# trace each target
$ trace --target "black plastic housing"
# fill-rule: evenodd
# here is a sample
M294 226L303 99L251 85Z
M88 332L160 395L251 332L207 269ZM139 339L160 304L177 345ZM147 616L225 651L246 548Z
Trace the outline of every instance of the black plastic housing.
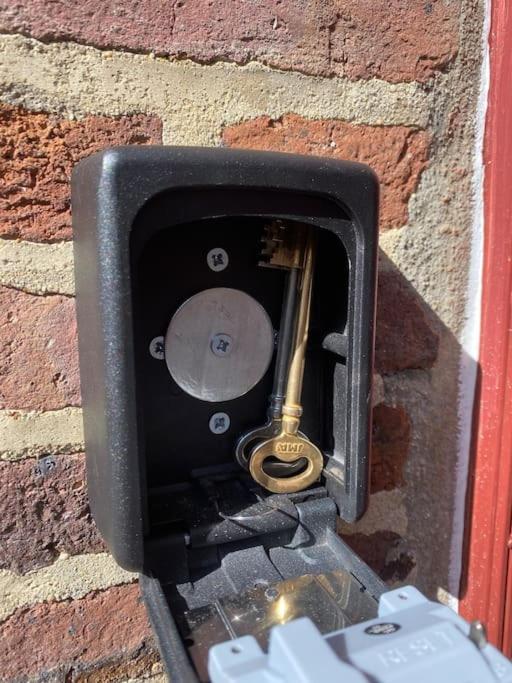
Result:
M205 445L186 422L187 410L183 410L179 423L164 430L157 417L174 391L165 368L147 355L147 344L154 335L162 333L179 302L209 284L183 266L185 252L197 244L203 249L228 239L243 260L245 245L251 244L263 221L277 217L318 227L320 241L312 318L311 345L318 349L309 357L310 374L306 375L304 392L305 432L321 445L327 458L322 480L341 517L350 522L362 515L367 502L377 237L378 183L372 170L360 164L287 154L219 149L159 147L119 147L92 156L77 164L72 177L72 200L81 375L89 493L94 518L117 563L129 570L152 572L148 539L165 535L165 505L160 504L163 494L180 490L194 472L206 468ZM254 276L241 273L233 282L263 300L275 322L280 309L281 274L271 275L259 289ZM237 407L241 428L263 422L271 380L271 368L266 377ZM214 467L230 467L233 433L213 460ZM161 290L164 272L175 273ZM165 458L169 447L184 455ZM180 426L179 442L171 441ZM319 384L316 377L329 378Z

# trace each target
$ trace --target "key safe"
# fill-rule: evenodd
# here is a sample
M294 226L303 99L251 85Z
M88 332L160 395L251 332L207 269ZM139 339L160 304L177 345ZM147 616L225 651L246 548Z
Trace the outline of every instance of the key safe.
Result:
M221 149L157 147L122 147L107 150L79 162L72 176L72 199L81 375L89 496L93 516L112 554L122 567L141 573L141 589L168 674L173 681L208 681L206 663L209 647L219 642L251 633L265 648L270 627L306 614L323 633L373 617L384 585L336 534L336 516L354 522L364 511L367 502L377 238L378 181L365 165L296 155Z

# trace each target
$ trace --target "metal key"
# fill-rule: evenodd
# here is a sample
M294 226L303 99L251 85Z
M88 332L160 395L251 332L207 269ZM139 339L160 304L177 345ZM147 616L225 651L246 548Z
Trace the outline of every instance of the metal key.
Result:
M299 276L299 271L303 263L305 236L303 228L291 228L279 223L266 227L267 238L263 240L267 244L263 254L270 258L268 262L260 262L260 265L288 269L284 295L272 393L270 397L266 423L247 431L237 442L235 453L238 463L245 469L249 469L249 461L252 450L258 442L277 435L282 431L281 419L291 351L296 321L296 310ZM267 471L276 476L286 476L302 469L306 463L302 458L295 463L275 462L267 464Z
M323 457L321 451L312 443L298 432L302 413L301 398L306 349L308 336L314 263L316 251L316 237L309 228L307 236L303 271L292 357L289 369L285 400L282 410L282 428L279 434L264 441L255 447L250 457L249 470L255 481L268 490L275 493L291 493L305 489L320 477L323 466ZM306 470L292 476L276 477L262 469L265 463L270 457L286 463L295 463L300 457L307 460Z

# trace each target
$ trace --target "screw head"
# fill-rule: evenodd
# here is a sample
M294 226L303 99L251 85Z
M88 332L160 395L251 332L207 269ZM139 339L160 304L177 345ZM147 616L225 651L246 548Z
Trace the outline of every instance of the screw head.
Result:
M57 466L57 464L53 456L46 456L39 459L34 469L35 476L40 477L44 477L50 474Z
M159 360L163 360L165 356L165 341L163 336L157 336L150 341L149 348L150 355L154 358Z
M483 649L487 644L487 634L486 629L483 623L479 620L475 620L470 623L469 639L480 649Z
M209 421L209 427L211 432L218 435L227 432L230 426L230 419L228 414L223 412L219 412L212 415Z
M213 248L208 252L207 257L207 263L210 269L215 272L219 272L224 270L228 266L229 262L229 257L227 253L224 249L220 248Z
M230 335L223 333L217 333L212 336L210 342L210 348L214 355L221 357L229 356L232 350L233 346L233 339Z
M279 590L274 587L268 587L265 592L265 596L268 601L274 601L279 595Z

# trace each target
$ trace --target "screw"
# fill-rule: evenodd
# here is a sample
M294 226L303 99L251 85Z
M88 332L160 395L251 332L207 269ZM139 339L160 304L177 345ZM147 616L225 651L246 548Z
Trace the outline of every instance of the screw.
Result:
M255 588L264 588L268 587L268 581L267 581L264 579L256 579L253 584Z
M219 272L223 270L228 266L229 262L229 258L227 253L224 249L220 248L214 248L209 251L207 255L207 261L209 268L215 272Z
M476 620L470 623L469 639L476 645L478 649L483 649L487 644L487 636L486 629L483 623L478 620Z
M150 341L149 348L150 355L154 358L158 360L163 360L165 356L165 345L163 336L157 336Z
M46 456L39 459L34 469L34 475L40 477L44 477L48 475L56 468L57 464L55 460L52 456Z
M275 588L273 587L269 587L265 592L265 596L268 601L272 601L276 599L279 595L279 591Z
M230 355L233 345L233 340L231 336L227 334L221 333L217 333L212 336L210 342L210 346L211 350L216 356L223 357Z
M211 432L215 434L223 434L229 429L230 425L230 419L227 413L220 412L212 415L209 421L209 427Z

